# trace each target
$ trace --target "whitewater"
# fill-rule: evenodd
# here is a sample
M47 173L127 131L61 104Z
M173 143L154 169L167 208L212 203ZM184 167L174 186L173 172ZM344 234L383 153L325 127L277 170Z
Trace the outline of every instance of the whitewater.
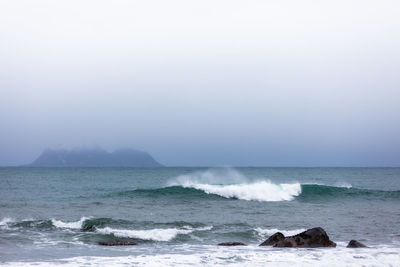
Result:
M268 181L262 181L251 183L244 184L226 185L220 185L206 184L196 183L188 181L180 185L185 188L192 188L196 189L201 190L208 194L215 194L223 197L230 198L235 198L243 200L271 201L288 201L292 200L301 193L301 186L299 183L291 184L274 184Z
M135 265L140 266L193 266L216 265L241 266L288 266L398 266L400 251L400 211L400 168L166 168L146 169L124 168L0 168L0 265L9 266L105 266ZM332 240L338 244L336 248L322 249L282 249L257 246L278 231L289 237L316 226L324 228ZM347 249L346 244L353 238L371 247L364 249ZM99 244L105 242L125 242L138 244L134 246L106 247ZM220 247L216 245L222 242L241 242L247 245L242 247Z

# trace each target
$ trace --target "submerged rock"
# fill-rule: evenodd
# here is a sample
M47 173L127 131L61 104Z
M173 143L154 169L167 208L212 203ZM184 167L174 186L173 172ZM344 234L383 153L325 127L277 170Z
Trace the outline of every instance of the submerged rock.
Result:
M264 246L271 245L274 247L292 247L305 248L328 247L336 247L336 243L332 242L326 232L320 227L315 227L317 228L312 228L293 236L286 237L282 234L278 232L269 238L260 245Z
M245 244L240 242L226 242L222 243L219 243L218 246L245 246Z
M138 244L134 242L124 241L110 241L108 242L100 242L97 244L104 246L127 246L136 245Z
M286 238L285 237L281 232L280 232L278 232L276 233L271 236L265 241L258 246L272 246L278 242Z
M355 240L352 240L348 243L347 248L363 248L367 247L367 246Z

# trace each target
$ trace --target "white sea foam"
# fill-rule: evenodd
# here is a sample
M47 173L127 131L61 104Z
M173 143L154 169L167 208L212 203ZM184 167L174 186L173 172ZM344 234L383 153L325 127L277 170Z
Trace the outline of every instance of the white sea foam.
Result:
M227 198L237 198L243 200L270 201L288 201L292 200L297 196L301 194L301 183L286 184L288 183L276 184L266 180L251 181L235 170L230 168L221 168L223 169L210 170L203 172L198 172L188 175L183 175L171 180L168 184L168 186L181 186L187 188L194 188L203 191L208 194L215 194Z
M397 266L400 261L400 248L390 248L386 247L361 249L348 249L343 247L328 249L281 249L251 246L236 247L196 246L181 250L175 247L174 252L170 250L166 252L160 251L145 253L141 251L136 255L109 257L102 257L84 256L60 259L52 261L26 262L8 262L2 263L6 266L86 266L187 266L279 266Z
M135 238L144 240L165 241L169 241L173 239L180 234L187 234L191 233L195 231L202 231L211 230L212 226L207 227L197 228L186 227L183 229L172 228L162 229L139 230L117 229L108 227L97 229L97 232L104 234L113 234L114 236L121 237Z
M328 184L321 183L307 182L301 184L306 185L311 185L324 186L337 187L342 188L346 188L348 189L353 187L350 183L342 181L332 184L328 183Z
M4 226L11 222L14 222L14 220L8 217L4 218L0 221L0 226Z
M275 184L268 181L261 181L257 182L245 184L225 185L197 184L192 184L188 183L183 185L185 187L189 187L197 189L202 190L208 194L216 194L228 198L236 198L244 200L269 201L288 201L292 200L301 193L301 186L299 183L291 184Z
M262 236L270 236L278 232L281 232L283 235L288 236L292 236L302 232L306 230L307 229L303 229L285 230L281 230L274 228L269 229L267 228L256 228L255 230Z
M60 228L74 229L78 229L82 228L82 226L85 220L90 219L86 217L82 217L79 221L68 222L64 222L60 220L52 219L51 221L54 226Z
M0 228L5 229L9 228L8 227L8 224L14 222L14 220L12 218L7 217L3 218L0 222Z
M352 188L352 185L349 183L345 182L341 181L343 182L338 182L334 185L337 187L348 188L346 189Z

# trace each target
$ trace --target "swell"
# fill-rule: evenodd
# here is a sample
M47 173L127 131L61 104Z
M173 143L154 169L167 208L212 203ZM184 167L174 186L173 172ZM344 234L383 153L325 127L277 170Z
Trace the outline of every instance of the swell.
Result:
M292 200L301 193L300 184L296 183L292 184L275 184L268 181L257 181L259 182L235 184L216 184L194 183L190 183L186 182L181 185L173 185L161 188L151 189L140 189L124 191L112 193L109 197L151 197L155 198L164 197L185 197L185 199L194 198L209 198L232 199L263 201L287 201Z
M212 198L223 199L255 200L260 201L283 201L300 200L317 199L350 198L379 199L383 200L388 199L400 199L400 190L390 191L381 190L363 189L345 186L346 187L311 184L275 184L259 182L258 183L231 185L216 185L204 184L182 185L176 185L153 189L139 189L116 192L111 195L113 197L148 197L152 198L173 197L181 197L187 199L193 198L208 199Z
M302 187L302 192L299 197L300 199L311 198L364 198L383 199L400 199L400 190L391 191L379 190L363 189L351 187L342 187L322 185L312 184L303 184Z

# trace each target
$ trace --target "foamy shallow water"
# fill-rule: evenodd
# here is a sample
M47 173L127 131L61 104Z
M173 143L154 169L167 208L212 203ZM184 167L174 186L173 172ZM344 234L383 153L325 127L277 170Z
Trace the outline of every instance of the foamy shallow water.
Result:
M65 258L49 261L23 262L7 262L0 264L3 266L206 266L210 265L219 266L223 265L226 266L400 266L400 248L383 246L371 248L355 249L351 249L345 248L345 244L339 244L337 248L321 249L289 249L261 248L256 246L236 247L196 246L187 246L171 247L171 251L163 250L156 254L150 253L146 253L129 256L103 257L97 256L88 256ZM136 250L133 246L131 250Z

